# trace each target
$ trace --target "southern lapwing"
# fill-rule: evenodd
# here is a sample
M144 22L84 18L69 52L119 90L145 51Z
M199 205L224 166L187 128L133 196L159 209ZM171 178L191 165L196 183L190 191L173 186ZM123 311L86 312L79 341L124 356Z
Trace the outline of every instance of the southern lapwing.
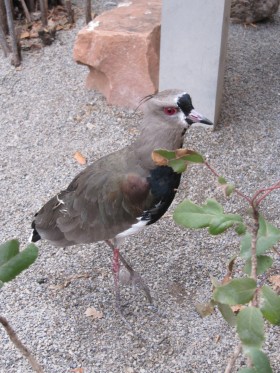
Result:
M103 157L86 168L76 176L66 189L60 192L47 202L36 215L32 224L33 232L31 241L35 242L42 238L48 240L54 245L61 247L94 242L104 240L113 250L113 269L116 293L116 306L120 312L119 291L119 273L120 269L119 260L128 269L132 281L144 290L150 303L151 299L149 290L143 281L140 275L136 273L119 252L120 244L125 237L138 232L147 226L157 221L166 211L170 205L175 195L180 182L181 175L176 173L169 166L156 166L151 157L153 150L161 148L174 150L182 147L186 130L193 123L210 127L213 123L194 110L190 95L180 90L166 90L155 95L146 97L142 103L144 114L140 134L134 143L122 149Z

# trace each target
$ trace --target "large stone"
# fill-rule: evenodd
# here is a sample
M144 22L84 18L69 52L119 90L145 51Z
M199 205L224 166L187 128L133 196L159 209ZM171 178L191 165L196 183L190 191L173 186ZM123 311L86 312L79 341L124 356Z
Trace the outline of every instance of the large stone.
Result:
M160 34L161 0L135 0L124 3L120 3L118 7L104 13L97 17L78 33L74 47L74 59L79 63L87 65L90 70L86 84L88 88L96 89L104 94L108 102L112 104L134 108L142 97L158 91Z

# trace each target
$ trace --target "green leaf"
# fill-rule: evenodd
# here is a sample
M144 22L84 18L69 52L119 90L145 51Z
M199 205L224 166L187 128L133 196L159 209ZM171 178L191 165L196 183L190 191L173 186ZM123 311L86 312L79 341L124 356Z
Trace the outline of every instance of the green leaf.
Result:
M228 214L224 214L214 218L213 217L209 225L209 233L213 235L221 234L222 233L227 229L237 223L242 219L239 215Z
M169 160L174 159L176 158L175 151L173 151L162 149L158 149L154 150L154 153L156 153L160 155L166 159Z
M241 304L245 304L249 302L252 298L256 289L256 281L250 278L242 278L240 279L235 279L231 280L228 284L220 286L215 289L213 293L213 299L220 303L231 305Z
M236 324L236 317L234 313L230 307L226 304L218 303L218 308L221 313L223 317L228 323L231 326L235 326Z
M212 217L210 214L206 214L203 209L203 208L195 204L188 200L186 200L181 203L178 206L175 210L173 216L176 223L184 226L188 228L200 228L207 227L209 224Z
M235 230L238 235L242 235L246 233L247 228L246 227L243 223L239 223L236 227Z
M203 156L198 153L193 151L192 154L189 154L181 157L181 159L194 163L204 163L204 159Z
M263 254L266 251L275 245L280 239L280 229L279 229L268 222L260 215L259 220L259 227L257 243L257 255Z
M269 287L269 286L265 285L261 288L260 297L260 309L264 317L271 323L276 325L280 325L280 296L275 292Z
M24 270L28 268L36 259L38 255L38 248L33 244L29 244L26 249L20 252L0 267L0 281L4 282L8 282L14 278Z
M241 246L240 255L245 259L247 259L251 257L251 242L252 238L251 233L248 232L247 231L241 240Z
M0 267L6 262L14 256L19 253L19 241L15 239L11 240L10 240L0 245Z
M264 340L264 322L261 311L258 308L249 306L239 312L237 316L237 332L242 343L245 348L247 347L251 348L252 347L260 348Z
M226 179L224 177L220 176L219 178L218 176L218 183L222 185L226 185L227 183Z
M197 205L188 200L183 201L175 210L173 217L176 223L189 228L200 228L209 227L209 233L214 235L219 234L223 232L228 228L234 224L242 223L242 219L239 215L229 214L224 214L222 206L214 199L208 199L204 205L200 206Z
M235 189L235 186L232 184L228 184L226 187L225 193L228 198L234 191Z
M168 162L168 166L172 168L174 171L175 172L179 174L184 172L186 170L187 166L186 161L185 161L181 159L174 159L169 161Z
M242 369L238 370L238 373L259 373L253 368L240 368Z
M269 223L260 215L259 220L259 229L257 237L256 251L258 256L264 253L274 245L280 240L280 230L276 227ZM247 259L251 257L251 246L252 238L251 234L247 232L241 241L241 250L240 254L243 258Z
M263 255L259 255L261 256L257 256L257 275L259 275L263 273L269 268L270 268L273 263L273 259L271 257ZM249 275L251 274L252 267L251 258L247 259L247 260L243 269L244 272Z
M256 373L273 373L272 369L271 368L269 360L266 354L262 351L257 348L248 348L250 349L246 349L245 354L249 356L251 359Z

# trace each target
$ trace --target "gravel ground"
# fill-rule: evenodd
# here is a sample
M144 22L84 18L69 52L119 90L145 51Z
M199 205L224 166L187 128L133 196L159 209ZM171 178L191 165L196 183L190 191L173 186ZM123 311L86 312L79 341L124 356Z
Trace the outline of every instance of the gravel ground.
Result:
M217 312L203 320L196 311L195 303L209 300L211 290L210 275L222 278L226 270L226 263L238 250L238 240L232 231L218 237L209 237L206 231L182 230L173 223L170 211L186 196L196 202L203 202L208 197L215 197L224 204L226 211L244 213L247 207L237 196L225 201L216 188L213 179L203 167L193 166L185 175L175 202L167 215L142 234L130 238L122 250L150 286L159 313L149 310L142 294L133 294L128 287L122 289L123 301L128 318L145 340L140 340L127 329L114 310L112 277L110 268L111 254L104 243L77 246L66 249L57 249L45 242L39 243L40 257L31 268L1 290L0 313L9 319L21 339L32 351L48 373L83 372L74 368L84 367L83 373L155 373L188 372L213 373L222 372L236 343L234 333ZM17 236L25 246L30 233L30 224L33 214L55 193L64 188L83 167L74 160L73 155L78 149L91 161L122 147L136 136L140 115L109 106L99 94L83 89L88 68L74 64L72 57L74 38L81 26L80 20L75 29L60 34L52 46L32 54L24 53L22 69L17 72L1 54L0 86L1 156L0 195L1 217L1 242ZM257 28L230 25L224 95L220 121L215 132L207 132L203 129L189 130L186 137L186 146L207 155L213 166L246 193L251 194L258 188L268 186L280 179L280 133L279 129L280 79L279 68L280 18L278 13L272 22L259 24ZM0 373L31 372L29 365L11 343L4 331L0 328ZM268 353L275 372L280 372L279 328L267 329L267 337L264 347ZM273 193L263 205L264 216L279 227L279 193ZM84 314L88 307L94 307L103 313L103 318L94 320ZM274 264L273 273L279 272L279 258ZM105 2L98 1L98 11L104 9Z

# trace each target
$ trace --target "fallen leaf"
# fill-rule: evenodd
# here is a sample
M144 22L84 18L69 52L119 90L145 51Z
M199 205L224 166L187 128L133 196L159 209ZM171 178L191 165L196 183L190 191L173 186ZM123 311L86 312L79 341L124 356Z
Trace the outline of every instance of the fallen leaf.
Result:
M78 151L76 151L74 155L75 160L80 164L83 165L85 165L87 162L86 158Z
M278 293L280 293L280 275L274 275L270 277L269 278L270 283L274 286L272 286L274 290Z
M70 370L72 371L70 372L80 373L84 373L84 368L75 368Z
M215 337L215 343L218 343L220 341L221 337L222 336L218 335Z
M25 31L20 34L20 39L26 39L30 37L30 35L28 31Z
M214 310L214 309L213 305L209 302L207 303L199 303L195 304L195 307L197 311L200 315L201 317L205 317L212 314Z
M92 317L94 319L99 319L103 318L103 312L97 310L93 307L89 307L85 312L85 315L88 317Z

